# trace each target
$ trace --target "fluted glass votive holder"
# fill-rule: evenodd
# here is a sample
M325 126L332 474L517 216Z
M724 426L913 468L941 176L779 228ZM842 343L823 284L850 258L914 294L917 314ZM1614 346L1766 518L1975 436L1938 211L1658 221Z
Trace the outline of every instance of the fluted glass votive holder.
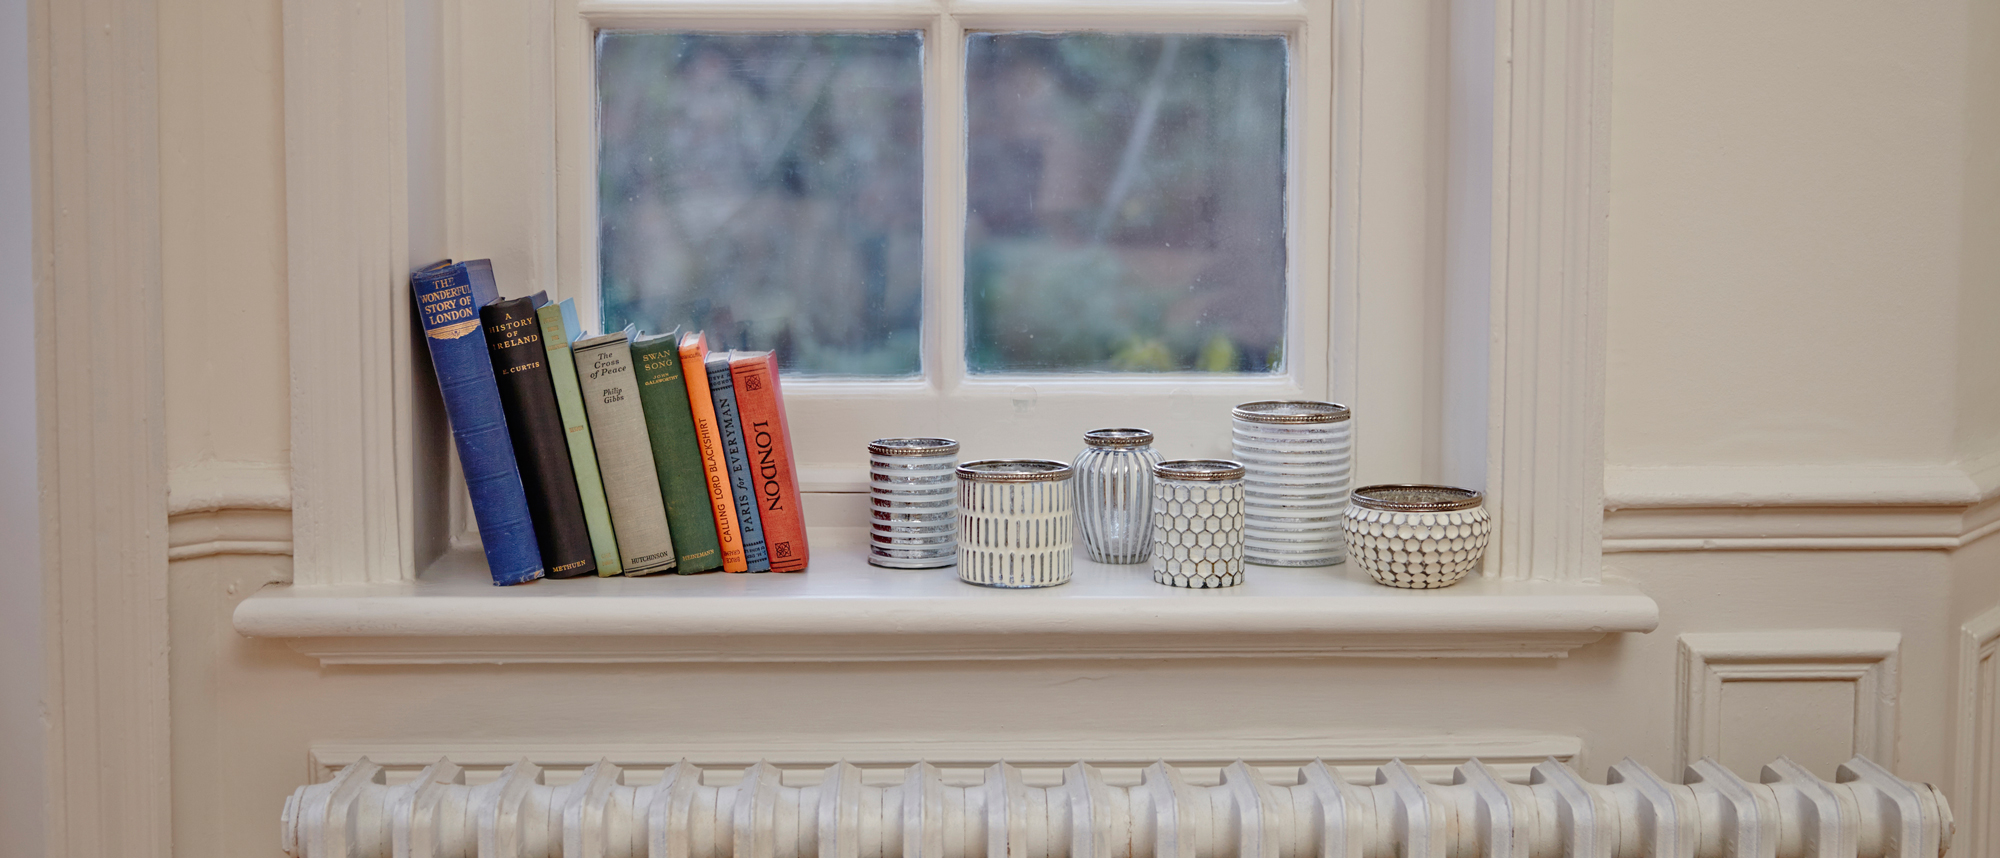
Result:
M1152 511L1154 468L1162 459L1152 447L1153 433L1142 429L1108 428L1089 431L1084 436L1086 446L1073 463L1079 537L1091 561L1112 564L1145 563L1150 558L1153 534Z
M1037 459L993 459L965 463L957 467L959 534L957 560L959 578L967 583L1000 588L1032 588L1056 586L1070 581L1073 565L1074 495L1070 482L1074 470L1063 462Z
M869 443L871 489L869 563L876 566L911 569L940 568L957 562L956 458L959 451L958 441L939 438L883 438Z

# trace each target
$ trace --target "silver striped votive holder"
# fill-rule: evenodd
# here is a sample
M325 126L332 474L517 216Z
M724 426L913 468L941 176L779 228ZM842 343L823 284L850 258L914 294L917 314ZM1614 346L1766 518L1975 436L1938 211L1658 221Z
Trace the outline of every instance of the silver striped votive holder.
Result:
M1048 459L993 459L965 463L957 468L959 532L957 556L959 578L967 583L1000 588L1033 588L1061 585L1070 579L1073 565L1074 495L1070 482L1072 466Z
M1353 461L1351 411L1344 405L1317 401L1257 401L1236 406L1232 415L1232 456L1245 466L1245 559L1254 564L1295 567L1335 565L1346 559L1341 519L1348 503Z
M1171 586L1193 588L1215 588L1239 585L1244 582L1244 465L1229 460L1170 460L1154 466L1152 566L1155 582Z
M1162 458L1152 447L1153 434L1145 429L1109 428L1085 432L1086 448L1073 463L1079 537L1091 561L1113 564L1142 564L1151 557L1154 468Z
M869 564L892 568L921 569L949 566L957 561L956 459L960 445L954 440L937 438L885 438L869 443L871 488Z

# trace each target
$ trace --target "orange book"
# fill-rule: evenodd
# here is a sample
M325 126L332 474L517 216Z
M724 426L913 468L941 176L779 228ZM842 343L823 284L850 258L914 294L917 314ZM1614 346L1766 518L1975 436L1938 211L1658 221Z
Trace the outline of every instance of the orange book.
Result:
M678 349L688 392L691 414L716 525L724 572L745 572L748 568L730 487L725 456L709 385L692 381L707 378L707 352L705 335L699 331L683 335Z
M768 555L773 572L803 572L808 562L808 548L795 462L784 410L775 353L767 351L759 353L733 353L730 367Z

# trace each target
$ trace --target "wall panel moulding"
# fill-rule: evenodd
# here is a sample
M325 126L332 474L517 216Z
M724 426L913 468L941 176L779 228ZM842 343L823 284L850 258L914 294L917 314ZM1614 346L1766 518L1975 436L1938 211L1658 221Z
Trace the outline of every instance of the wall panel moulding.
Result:
M1993 607L1962 625L1958 661L1958 687L1953 754L1955 795L1962 809L1966 855L1982 857L2000 854L2000 606Z
M1697 551L1786 551L1809 550L1872 551L1952 551L2000 531L2000 487L1994 484L1995 469L1978 464L1923 466L1614 467L1606 470L1604 549L1606 553Z
M1880 631L1809 630L1777 632L1684 634L1680 637L1679 696L1675 759L1685 767L1700 758L1723 756L1731 735L1748 744L1765 729L1823 715L1838 723L1824 725L1851 735L1851 743L1837 750L1835 760L1858 753L1892 766L1896 760L1899 633ZM1848 708L1829 712L1829 698Z

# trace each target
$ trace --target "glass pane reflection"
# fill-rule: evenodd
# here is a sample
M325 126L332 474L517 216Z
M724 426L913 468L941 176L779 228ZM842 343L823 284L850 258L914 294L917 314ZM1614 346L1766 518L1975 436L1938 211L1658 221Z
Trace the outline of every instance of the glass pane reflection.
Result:
M600 252L603 323L611 331L633 322L653 333L686 323L707 331L713 348L776 348L786 372L892 376L918 373L922 246L922 148L921 43L919 34L719 34L606 32L598 40Z
M1276 372L1282 363L1286 274L1284 173L1287 52L1284 37L1014 33L980 33L967 36L968 211L965 260L968 361L973 371Z

